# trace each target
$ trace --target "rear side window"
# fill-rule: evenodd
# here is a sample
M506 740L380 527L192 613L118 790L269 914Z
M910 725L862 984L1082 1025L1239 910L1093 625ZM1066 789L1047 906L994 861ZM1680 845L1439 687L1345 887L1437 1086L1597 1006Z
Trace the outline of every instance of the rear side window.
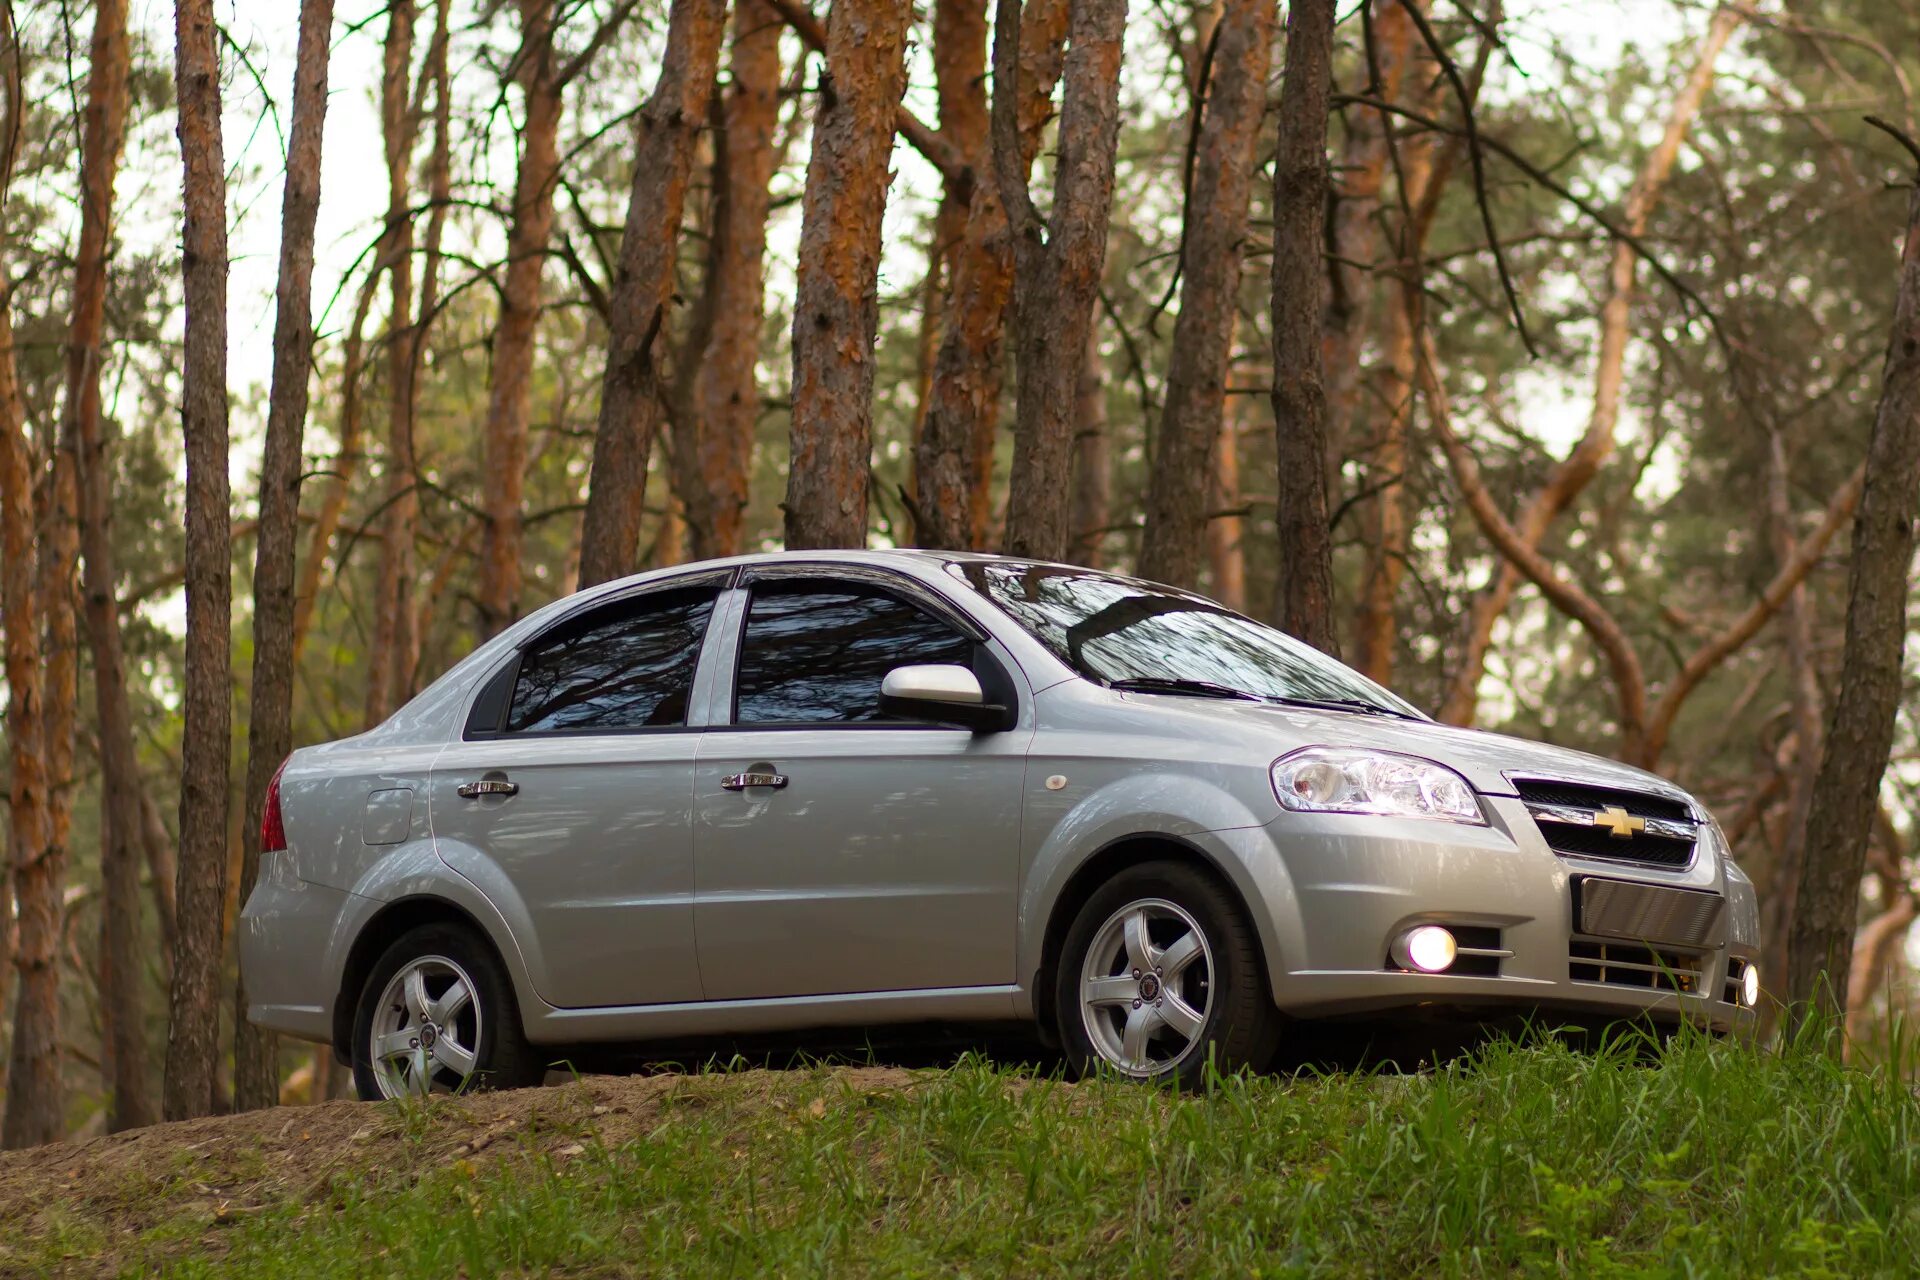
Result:
M863 723L884 720L878 705L881 681L895 667L918 664L972 664L973 641L949 624L877 588L833 582L770 583L755 586L745 628L737 677L735 723L742 725Z
M618 602L593 611L540 637L522 657L505 725L508 732L561 731L612 731L685 726L698 656L718 590L704 587L660 592Z

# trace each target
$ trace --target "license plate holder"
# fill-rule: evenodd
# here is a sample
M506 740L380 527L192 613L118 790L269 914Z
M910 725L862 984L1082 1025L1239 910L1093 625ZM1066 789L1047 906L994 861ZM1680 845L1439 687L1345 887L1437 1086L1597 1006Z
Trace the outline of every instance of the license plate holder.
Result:
M1574 918L1578 932L1589 936L1617 938L1643 943L1706 950L1724 946L1726 931L1725 898L1718 893L1582 875L1573 880Z

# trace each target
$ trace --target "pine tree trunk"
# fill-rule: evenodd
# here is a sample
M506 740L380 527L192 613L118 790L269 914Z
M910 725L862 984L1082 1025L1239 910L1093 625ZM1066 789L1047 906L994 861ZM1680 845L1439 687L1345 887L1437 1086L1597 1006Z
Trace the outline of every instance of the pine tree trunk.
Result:
M1327 394L1329 448L1334 459L1343 457L1361 400L1360 358L1375 311L1376 277L1369 269L1381 252L1379 228L1380 199L1390 162L1385 114L1374 110L1352 109L1346 113L1347 135L1338 169L1330 225L1333 241L1328 269L1330 287L1323 344L1324 375ZM1402 87L1409 66L1414 29L1402 0L1380 0L1371 10L1375 66L1368 67L1372 94L1387 102L1402 102Z
M1208 523L1215 478L1215 451L1224 419L1226 384L1248 222L1255 149L1265 106L1265 90L1271 64L1275 6L1270 0L1228 0L1213 36L1208 85L1194 109L1202 114L1182 244L1182 290L1165 388L1165 402L1150 475L1140 566L1141 576L1182 587L1197 587L1206 557Z
M417 126L410 108L412 55L416 12L414 0L391 0L384 46L381 104L388 184L385 257L388 263L389 307L386 342L388 407L387 446L381 513L382 544L376 586L364 718L368 728L383 722L406 697L413 667L411 596L417 499L413 476L412 415L415 402L413 232L410 204L412 155Z
M752 455L761 404L756 372L765 304L764 261L781 87L780 19L762 0L736 0L732 19L730 81L716 142L713 235L707 281L711 319L692 391L691 438L676 455L692 550L695 559L736 555L743 550Z
M1210 573L1209 595L1232 609L1243 611L1247 609L1245 538L1246 518L1236 515L1218 515L1209 522L1207 535ZM1216 511L1235 511L1242 505L1239 463L1238 405L1245 397L1230 397L1227 404L1216 453L1212 495Z
M35 570L34 454L26 433L11 317L13 287L4 252L0 252L0 625L4 625L4 667L8 696L5 727L10 765L8 797L8 849L10 876L0 874L0 908L12 916L11 883L22 870L45 866L50 854L50 782L45 753L44 681ZM0 167L0 184L5 184L15 168L10 148L23 105L11 10L0 12L0 35L6 62L4 138L8 153ZM10 1146L40 1141L47 1127L32 1124L40 1100L22 1099L20 1121L12 1116L17 1086L8 1090L8 1109L0 1137ZM17 959L8 946L13 931L0 926L0 979ZM23 968L18 975L23 992L30 974ZM0 249L11 248L0 225ZM16 1016L15 1043L19 1043L20 1027ZM13 1143L17 1124L22 1141ZM0 185L0 200L8 192Z
M1069 493L1074 404L1105 261L1118 133L1118 80L1127 10L1126 0L1074 0L1062 73L1063 84L1055 191L1050 218L1043 223L1028 192L1017 117L1019 51L1024 39L1016 0L998 0L994 57L993 167L1012 230L1017 268L1012 301L1017 375L1015 441L1005 540L1009 554L1047 560L1063 560L1069 547ZM1003 104L1001 85L1010 92Z
M268 784L292 748L294 590L300 479L314 340L311 299L315 231L319 198L333 0L302 0L295 70L291 128L284 188L273 368L261 475L254 589L254 653L248 733L248 770L239 894L243 904L255 885L261 852L261 827ZM277 1105L279 1094L278 1037L248 1022L245 974L236 989L235 1104L241 1111Z
M658 84L640 116L631 188L612 295L609 340L582 531L579 584L582 588L634 572L648 465L659 421L657 349L672 297L679 228L697 137L706 125L726 12L725 0L673 0Z
M339 445L326 489L309 536L307 555L298 575L295 600L294 661L298 668L334 539L340 527L363 460L360 380L365 367L365 328L379 280L383 279L388 260L383 250L369 270L358 295L342 346L339 400Z
M793 382L785 535L788 549L865 546L875 339L878 317L877 280L895 120L905 85L905 38L910 9L889 0L834 0L828 21L826 55L804 201L792 342Z
M183 427L186 462L186 651L177 903L179 920L174 959L164 1107L168 1120L204 1115L214 1106L219 1059L218 1002L223 944L221 920L226 893L229 768L231 591L226 353L228 249L217 35L211 0L178 0L176 11L176 86L184 175L184 267Z
M1853 528L1846 632L1839 668L1841 674L1808 818L1806 850L1790 929L1787 988L1795 1024L1816 1009L1838 1017L1846 1008L1860 885L1902 692L1902 651L1907 632L1908 587L1915 546L1915 509L1920 500L1920 177L1909 199L1894 319L1883 375L1883 386L1868 449L1865 484Z
M92 657L101 773L101 908L99 964L105 1079L113 1094L108 1123L111 1132L152 1123L157 1116L149 1091L142 993L144 950L140 940L141 788L118 609L118 579L113 554L113 466L102 423L100 377L115 181L125 140L128 99L127 7L123 0L102 0L95 8L81 164L81 224L66 361L63 448L72 452L77 470L85 614Z
M554 218L554 201L560 166L558 136L564 105L562 70L555 47L556 0L520 0L522 41L515 66L525 97L525 123L519 131L520 154L508 236L506 269L492 351L492 378L484 436L482 480L485 533L479 568L478 604L482 634L490 635L513 621L518 613L523 495L536 332L542 305L542 279Z
M915 429L912 477L915 543L923 546L949 533L948 523L960 510L957 468L938 476L939 465L948 458L929 437L929 425L934 422L934 379L960 259L967 249L966 234L973 191L982 176L989 134L985 84L987 39L985 0L935 0L933 20L933 60L939 104L940 139L965 160L965 169L945 178L925 283L919 369L921 380ZM922 477L922 465L935 468L936 476Z
M1355 621L1356 667L1378 683L1391 684L1398 637L1395 605L1406 562L1408 531L1404 505L1404 478L1411 456L1407 445L1415 404L1415 318L1422 301L1398 281L1389 289L1392 296L1383 327L1384 358L1378 371L1379 403L1384 419L1379 436L1367 443L1365 474L1377 489L1364 508L1367 560ZM1410 173L1418 167L1412 156L1402 156L1402 173ZM1413 245L1409 252L1424 253L1424 245Z
M963 234L953 247L942 311L943 324L915 459L917 544L927 547L986 550L991 540L991 480L1004 370L1003 352L1007 309L1013 286L1014 252L1006 211L993 173L991 136L973 139L956 135L953 140L974 174ZM1019 70L1015 87L1021 184L1027 183L1060 73L1070 0L1030 0L1020 12ZM968 24L955 22L950 44L972 38Z
M1072 561L1096 569L1105 567L1107 532L1112 522L1112 455L1106 400L1106 372L1098 338L1098 326L1091 327L1077 395L1073 471Z
M1278 469L1277 522L1280 540L1275 615L1278 626L1336 657L1339 645L1334 622L1329 518L1326 407L1320 348L1324 282L1322 232L1328 180L1326 145L1334 5L1331 0L1299 0L1289 9L1287 48L1275 168L1272 278L1273 390Z

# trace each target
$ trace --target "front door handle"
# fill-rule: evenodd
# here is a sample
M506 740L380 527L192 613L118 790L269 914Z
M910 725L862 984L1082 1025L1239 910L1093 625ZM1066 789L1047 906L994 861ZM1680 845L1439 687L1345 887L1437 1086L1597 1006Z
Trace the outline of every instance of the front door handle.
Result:
M517 794L519 788L518 784L504 778L484 778L479 780L466 782L458 786L457 793L460 797L471 799L490 796L510 797Z
M722 788L731 791L740 791L750 788L763 787L773 789L784 789L788 784L789 778L783 774L767 772L744 772L726 776L721 782Z

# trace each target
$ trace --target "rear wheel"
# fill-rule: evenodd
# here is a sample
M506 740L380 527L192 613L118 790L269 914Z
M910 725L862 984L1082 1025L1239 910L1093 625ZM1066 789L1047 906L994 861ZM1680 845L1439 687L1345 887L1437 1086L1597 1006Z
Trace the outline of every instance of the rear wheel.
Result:
M411 929L392 944L374 966L362 991L354 1022L354 1078L359 1097L370 1100L540 1084L545 1066L525 1039L511 983L491 948L467 929L449 924L428 924Z
M1184 863L1154 862L1127 869L1097 890L1079 912L1067 935L1056 974L1055 1008L1061 1042L1072 1065L1082 1073L1104 1068L1138 1079L1171 1079L1186 1087L1201 1083L1209 1060L1222 1072L1265 1066L1278 1042L1280 1018L1265 990L1257 938L1230 895L1212 878Z

